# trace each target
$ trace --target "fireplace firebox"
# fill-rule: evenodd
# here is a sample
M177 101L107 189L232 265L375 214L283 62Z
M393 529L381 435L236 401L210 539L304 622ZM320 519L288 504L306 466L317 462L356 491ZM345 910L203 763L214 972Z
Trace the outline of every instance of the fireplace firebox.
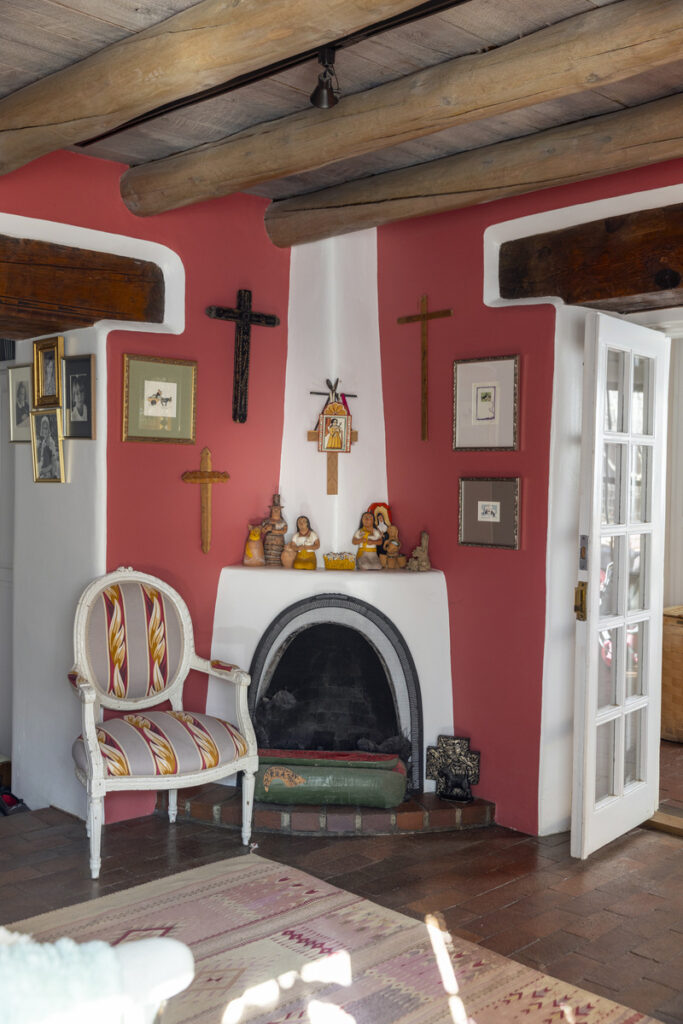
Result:
M338 594L323 594L291 604L270 623L257 645L250 669L252 680L248 701L260 747L295 750L365 750L399 754L407 764L409 788L420 791L423 783L423 741L422 708L419 681L410 650L394 624L375 607L360 600Z

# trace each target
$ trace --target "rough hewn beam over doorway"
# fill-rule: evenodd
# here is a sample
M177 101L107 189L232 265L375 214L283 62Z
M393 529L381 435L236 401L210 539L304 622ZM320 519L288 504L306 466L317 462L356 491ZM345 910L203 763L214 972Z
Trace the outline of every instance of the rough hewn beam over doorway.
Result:
M161 323L164 315L164 283L162 270L154 263L111 254L86 250L45 242L0 235L0 336L18 339L82 328L104 319L138 322Z

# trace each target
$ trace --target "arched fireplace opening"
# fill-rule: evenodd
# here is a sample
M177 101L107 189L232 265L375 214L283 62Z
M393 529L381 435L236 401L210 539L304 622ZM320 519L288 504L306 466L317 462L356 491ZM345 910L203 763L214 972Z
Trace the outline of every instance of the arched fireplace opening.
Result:
M400 736L397 713L385 666L375 649L363 635L353 628L335 623L326 622L311 625L290 637L275 667L267 691L256 707L254 721L259 747L334 751L379 748Z
M407 765L410 790L421 790L423 782L423 731L420 686L413 658L403 637L389 618L368 602L340 594L324 594L291 604L270 623L257 645L250 668L252 680L247 697L260 748L336 750L378 750L399 754Z

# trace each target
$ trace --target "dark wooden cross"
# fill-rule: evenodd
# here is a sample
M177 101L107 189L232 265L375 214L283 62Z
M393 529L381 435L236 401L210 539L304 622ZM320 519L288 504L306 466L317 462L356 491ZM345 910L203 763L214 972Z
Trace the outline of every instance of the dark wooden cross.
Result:
M190 483L198 483L200 487L201 529L201 543L202 551L207 554L210 549L212 527L211 516L211 489L213 484L225 482L229 479L229 473L222 471L212 471L212 454L209 447L202 448L200 459L200 470L188 470L182 474L182 481Z
M239 289L237 300L237 308L230 308L211 306L206 309L206 313L210 318L235 322L234 372L233 385L232 417L235 422L244 423L247 417L248 383L251 325L271 327L279 326L280 321L278 316L253 312L251 308L252 292L247 289Z
M397 323L402 324L420 322L421 326L421 440L428 440L428 320L452 316L452 309L445 309L428 313L428 295L422 295L420 301L420 313L401 317L397 319Z

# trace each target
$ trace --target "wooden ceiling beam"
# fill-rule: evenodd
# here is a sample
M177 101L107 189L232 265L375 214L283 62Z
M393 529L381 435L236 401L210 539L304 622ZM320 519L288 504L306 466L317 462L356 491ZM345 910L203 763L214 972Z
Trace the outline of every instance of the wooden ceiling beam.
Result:
M265 215L266 230L275 245L285 247L392 222L472 206L481 203L640 167L683 156L683 93L629 109L433 161L355 181L270 204Z
M16 339L28 338L90 326L103 319L136 322L162 323L164 312L164 283L162 271L156 264L123 256L68 247L46 242L0 235L0 336Z
M683 24L679 0L622 0L616 3L575 16L488 52L458 58L420 71L368 91L348 96L331 110L308 109L297 114L252 127L226 139L130 169L121 178L121 193L129 210L144 217L248 188L264 181L306 171L453 127L606 85L679 60L683 47Z
M0 174L7 173L43 155L108 131L156 107L329 42L415 6L415 0L326 0L322 17L319 0L246 0L228 3L223 0L203 0L192 7L100 51L83 60L34 83L0 100Z
M500 297L512 299L559 297L566 303L626 313L683 305L683 203L656 209L641 211L506 242L501 246L499 258Z

